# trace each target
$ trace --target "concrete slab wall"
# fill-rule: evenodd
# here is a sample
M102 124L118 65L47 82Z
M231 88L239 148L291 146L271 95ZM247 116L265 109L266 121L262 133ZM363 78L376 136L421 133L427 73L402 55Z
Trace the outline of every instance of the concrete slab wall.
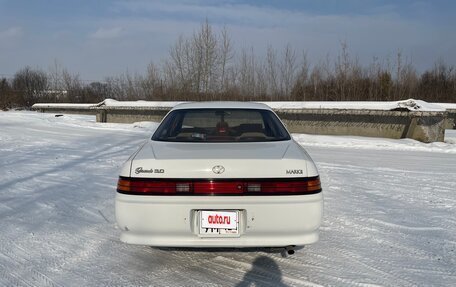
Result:
M145 108L133 108L111 107L105 107L101 108L96 108L98 112L97 117L97 122L127 123L132 123L142 121L151 121L160 122L165 115L169 112L170 108L159 108L155 109Z
M444 128L454 127L456 109L452 114L447 112L427 112L368 110L338 109L278 109L274 110L287 126L288 130L293 133L302 133L326 135L346 135L380 137L398 139L409 138L424 142L431 142L444 141ZM141 121L152 121L159 122L168 113L171 108L132 107L93 107L85 109L39 109L43 112L75 113L96 114L98 122L131 123Z
M397 139L406 138L410 138L425 142L444 141L444 135L446 112L418 112L371 110L347 110L325 109L309 109L305 110L281 110L275 111L287 126L290 132L327 135L346 135L380 137Z
M456 129L456 109L447 109L447 117L445 123L445 129Z
M92 115L96 115L100 112L98 110L87 108L73 108L67 107L69 108L53 107L47 107L43 108L38 108L34 110L45 113L50 113L69 114L79 114Z
M275 111L287 126L288 130L293 133L302 133L328 135L347 135L380 137L397 139L406 138L410 138L424 142L444 141L444 135L446 112L423 112L368 110L347 110L325 109L290 109L288 110L280 109ZM101 122L131 123L139 121L160 121L170 109L163 108L159 109L141 108L99 107Z

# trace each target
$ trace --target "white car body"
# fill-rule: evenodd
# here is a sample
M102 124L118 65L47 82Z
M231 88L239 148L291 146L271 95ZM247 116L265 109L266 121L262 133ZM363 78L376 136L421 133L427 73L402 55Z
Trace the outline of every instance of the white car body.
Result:
M116 213L117 223L121 231L120 241L132 244L168 247L275 247L300 246L313 243L318 240L318 231L322 218L323 196L320 188L308 194L264 195L255 193L257 187L272 181L284 182L311 179L319 182L318 171L313 161L304 149L290 137L288 140L265 142L171 142L150 140L142 146L126 161L121 170L118 191L116 197ZM129 194L122 191L122 184L127 185L145 180L168 182L167 180L177 180L176 186L183 180L183 194L165 195L155 195ZM226 109L261 110L273 113L270 108L262 104L230 102L210 102L181 104L172 109L162 122L174 111L198 109ZM238 188L244 190L245 194L236 195L212 194L185 194L188 188L185 182L202 181L207 188L212 182L233 186L239 183ZM189 183L195 189L198 183Z

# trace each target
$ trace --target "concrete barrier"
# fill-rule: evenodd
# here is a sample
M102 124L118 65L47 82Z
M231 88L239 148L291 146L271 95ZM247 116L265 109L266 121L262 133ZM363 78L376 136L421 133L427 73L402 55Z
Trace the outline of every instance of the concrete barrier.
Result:
M411 111L405 110L393 111L383 110L349 109L300 108L296 109L284 108L274 108L275 111L287 126L288 130L293 133L302 133L326 135L345 135L379 137L396 139L409 138L428 143L442 141L444 140L445 128L454 128L456 110L444 111ZM164 105L158 107L148 106L106 106L101 104L84 106L76 105L45 106L41 104L33 108L42 112L95 114L98 122L129 123L141 121L160 121L172 107Z
M445 129L456 129L456 109L447 109L447 116L445 122Z
M149 121L160 122L165 115L170 111L171 107L167 108L134 107L95 107L91 108L97 112L97 116L96 118L97 122L127 123L132 123L142 121Z
M100 111L91 107L94 105L68 106L53 106L52 104L48 104L46 105L41 105L36 107L32 107L32 109L41 112L52 113L73 114L80 114L97 115Z
M445 122L446 112L417 112L395 111L371 110L348 110L326 109L311 109L309 110L278 110L276 112L286 125L290 132L326 135L345 135L379 137L396 139L407 138L411 138L423 142L427 142L444 141Z

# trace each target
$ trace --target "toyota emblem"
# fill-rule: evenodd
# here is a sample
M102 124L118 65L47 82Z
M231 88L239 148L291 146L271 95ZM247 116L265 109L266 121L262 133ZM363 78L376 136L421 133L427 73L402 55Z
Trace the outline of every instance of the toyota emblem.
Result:
M225 168L223 166L219 165L215 166L212 169L212 171L216 174L222 174L225 170Z

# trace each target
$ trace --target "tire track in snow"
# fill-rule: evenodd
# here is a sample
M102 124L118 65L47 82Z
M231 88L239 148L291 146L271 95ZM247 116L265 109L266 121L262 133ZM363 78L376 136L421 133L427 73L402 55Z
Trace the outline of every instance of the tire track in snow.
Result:
M356 263L357 267L362 266L376 274L374 277L381 281L375 283L384 286L388 286L389 282L395 282L396 286L416 286L416 284L408 278L403 278L403 275L397 274L396 275L397 271L388 272L383 270L382 265L386 263L386 266L388 266L390 262L380 259L380 256L375 256L375 251L373 255L374 255L375 259L365 258L360 259L359 255L348 250L340 247L336 247L334 253L343 255L345 259L344 261L348 262L351 264ZM343 274L343 270L348 266L335 267L333 266L334 269L339 269L340 273L336 272L339 274ZM343 283L357 285L356 281L351 281L343 280Z
M244 266L252 267L252 263L244 263L244 261L253 262L257 257L266 255L260 251L248 251L250 252L234 249L218 249L212 250L198 249L191 251L186 248L161 248L159 249L152 249L158 251L165 256L175 258L181 262L186 262L177 268L181 268L186 272L188 276L194 276L193 271L197 270L204 271L204 274L212 274L204 277L220 277L220 274L223 274L224 278L228 277L232 279L236 279L236 281L231 280L232 284L235 284L242 281L246 273L250 272ZM236 266L236 268L224 265L221 258L227 258L228 262L239 262L248 265ZM197 277L194 279L201 281L201 277ZM209 280L210 284L214 284L214 280ZM276 261L276 258L269 258L273 261ZM202 278L207 282L208 278ZM240 261L234 259L238 257ZM213 268L215 264L218 268ZM187 272L191 269L192 273ZM271 283L271 280L266 281Z
M389 195L385 196L379 189L371 186L377 185L383 188L386 183L396 189L409 189L415 184L404 183L403 178L399 178L389 170L382 172L387 179L383 180L376 178L371 178L368 171L363 168L358 166L336 165L327 163L322 165L324 173L328 173L328 177L331 181L330 186L338 184L337 180L339 172L343 176L347 172L358 174L353 177L361 179L369 177L369 185L365 185L362 181L359 186L355 180L349 184L356 186L355 190L361 190L355 197L350 187L346 187L346 194L344 200L348 198L352 201L350 205L355 206L359 206L366 203L370 196L367 192L371 189L377 195L384 197L385 202L390 200ZM390 236L387 235L391 233L390 229L397 226L393 223L389 226L387 221L385 225L372 225L373 222L365 220L366 214L359 216L354 215L352 210L344 210L346 214L330 210L334 213L340 215L348 215L341 218L332 216L331 219L335 230L327 229L338 234L342 231L347 230L346 234L349 235L352 229L352 236L363 236L364 233L372 238L367 237L366 240L375 240L376 234L384 234L377 237L383 240L389 240L388 245L395 247L394 251L402 253L406 256L420 251L420 249L403 243L403 237L407 238L411 235L406 233ZM377 278L386 278L386 280L382 280L380 284L387 285L389 281L402 286L413 286L419 284L419 281L414 280L410 277L414 273L402 273L394 270L402 268L394 268L386 271L384 267L392 264L391 260L386 260L382 259L381 251L386 249L374 250L370 252L374 253L370 257L359 259L357 255L347 250L335 248L336 252L341 253L344 257L348 257L346 261L356 260L358 266L353 268L359 269L359 265L363 266L375 273ZM413 229L416 231L439 231L444 229L440 227L432 228L425 227ZM441 272L447 274L448 269L432 266L433 272ZM339 200L340 195L336 194L332 194L333 200ZM337 242L339 238L333 238L331 242ZM376 218L371 214L367 214L367 217ZM363 186L367 186L368 190L363 190ZM410 231L411 229L404 228L405 231ZM375 257L375 261L370 259ZM375 199L372 204L376 203ZM347 226L347 219L349 222ZM366 232L359 232L363 230Z
M206 277L215 276L219 276L221 272L227 277L234 279L235 277L239 283L244 279L252 279L251 276L255 277L255 279L271 286L274 286L282 280L293 286L321 286L308 280L307 276L303 276L299 268L304 266L300 261L298 265L291 263L289 259L295 256L284 258L260 251L247 253L237 250L229 251L230 249L223 251L215 250L210 253L210 257L207 259L207 253L203 251L187 251L184 249L174 249L170 248L169 250L159 250L164 256L173 257L185 262L180 268L187 270L191 269L193 271L195 266L212 274ZM268 265L268 260L263 260L260 266L247 262L253 262L260 257L268 257L271 261ZM281 275L278 276L272 273L271 270L276 270L279 268ZM255 273L250 273L253 267ZM191 277L192 273L185 272ZM290 266L294 267L294 269L287 268ZM245 278L247 273L249 277Z
M55 287L59 286L49 277L43 273L35 269L33 262L29 258L28 254L24 250L13 243L9 243L8 246L0 245L0 254L9 259L6 263L10 263L6 266L0 262L1 270L1 277L5 279L6 283L4 286L25 286L34 286Z
M340 271L350 269L350 265L354 263L353 270L361 270L361 265L374 273L376 278L382 278L387 280L377 282L387 286L389 282L402 282L399 286L411 286L419 284L421 274L435 275L439 274L446 275L446 281L451 282L448 272L449 267L428 263L433 261L438 263L430 257L429 250L421 247L419 237L413 236L409 234L403 234L385 230L378 230L382 235L376 235L368 234L373 237L359 240L355 239L354 240L344 239L346 236L339 231L327 235L331 237L322 239L328 242L352 241L358 245L352 246L348 245L343 248L337 244L329 244L331 248L330 251L336 258L340 257L341 262L345 265ZM352 233L351 230L359 232L359 228L344 228L348 231L348 235ZM371 255L367 257L362 254L366 254L365 249L368 249ZM405 270L416 270L420 270L420 272L402 272ZM410 240L415 240L416 244L406 243ZM334 266L334 271L339 272ZM356 247L356 251L350 250ZM433 277L438 279L438 276ZM422 264L425 262L429 264Z
M0 263L0 280L1 286L28 286L33 287L36 285L31 285L28 281L24 280L21 275L17 275L15 269L16 271L16 267L12 268L10 268Z
M347 253L350 246L348 246L342 250L337 248L332 253L336 254L340 252L350 257L344 261L349 262L352 254L366 265L392 274L391 280L398 278L404 278L413 284L419 284L421 274L427 274L428 278L439 278L439 274L443 275L444 281L451 282L452 276L448 272L451 268L449 263L445 264L443 260L439 261L433 259L433 252L429 250L429 247L422 246L424 238L415 234L401 233L394 230L377 228L378 233L367 233L371 237L362 238L360 243L358 240L349 240L357 243L356 256L353 252ZM354 224L346 218L344 220L338 219L340 223L334 222L334 226L342 226L347 225L348 227L329 234L328 242L347 241L342 238L347 237L340 231L347 230L349 236L352 229L355 236L362 229L364 222L370 222L369 218L360 217L355 219L361 224ZM367 257L362 257L363 252L362 248L370 250L371 256ZM436 247L440 246L437 240L433 245ZM360 270L359 265L352 269ZM447 249L451 250L451 244L448 245ZM337 244L331 244L331 247L338 246ZM445 254L449 252L442 252L436 254ZM408 270L413 272L401 272L401 271ZM361 242L365 240L368 245ZM430 265L429 262L436 262ZM377 274L376 277L382 277ZM324 237L321 241L325 241ZM411 245L410 241L414 242ZM433 237L430 238L435 241Z
M154 253L156 250L164 256L173 257L179 265L178 269L182 269L188 277L190 277L193 282L197 283L206 282L209 284L213 284L223 286L229 282L236 283L231 279L237 279L237 281L241 281L243 275L238 272L227 272L229 269L223 267L219 268L214 268L214 258L218 257L217 251L208 253L204 251L204 249L189 250L184 248L166 248L162 249L153 249ZM227 282L227 277L232 280ZM213 280L218 277L217 281ZM221 283L217 283L218 280Z

